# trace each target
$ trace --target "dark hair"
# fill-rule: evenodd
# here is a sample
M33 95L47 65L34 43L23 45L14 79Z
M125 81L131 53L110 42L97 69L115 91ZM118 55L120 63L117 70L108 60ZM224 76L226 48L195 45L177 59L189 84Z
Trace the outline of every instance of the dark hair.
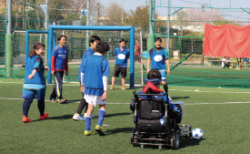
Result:
M162 39L160 37L156 37L155 40L155 42L160 41L162 44Z
M110 48L109 47L108 43L104 42L99 42L96 47L96 51L102 53L107 53L105 52L109 51Z
M97 39L97 41L101 41L100 37L96 36L97 35L92 35L89 40L89 46L91 46L90 43L94 43Z
M57 41L60 41L62 37L65 37L66 40L68 38L64 35L60 35L57 39Z
M148 72L147 77L149 79L157 79L161 80L161 74L158 69L152 69Z
M33 47L33 49L29 54L30 59L31 58L36 55L36 51L34 50L38 50L42 48L45 48L45 45L42 43L35 43Z
M127 41L124 39L120 39L119 43L124 42L125 42L125 45Z

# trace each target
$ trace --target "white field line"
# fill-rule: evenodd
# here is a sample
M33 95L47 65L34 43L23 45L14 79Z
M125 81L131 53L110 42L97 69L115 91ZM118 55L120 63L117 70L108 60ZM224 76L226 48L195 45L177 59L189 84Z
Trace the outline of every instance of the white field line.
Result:
M236 92L220 91L201 91L197 89L198 90L186 90L174 89L170 89L171 92L171 90L176 91L181 91L194 92L198 92L211 93L209 92L213 93L211 92L216 93L230 93L228 94L232 93L233 95L233 93L237 94L241 93L242 94L250 94L250 90L249 92ZM65 84L62 86L68 87L72 86L76 86L80 87L79 82L66 82L69 83L74 83L71 85ZM9 83L24 84L21 82L6 82L0 81L0 84ZM48 84L46 85L53 86L54 86L54 84ZM130 85L128 84L124 84L128 86ZM135 86L139 86L141 85L137 85Z
M212 105L227 104L250 104L250 102L224 102L222 103L187 103L184 105ZM12 98L4 97L0 97L0 100L25 100L22 98ZM110 104L123 105L127 105L131 103L111 103L107 102L106 104ZM73 103L80 103L80 101L68 101L66 102ZM48 102L51 100L46 100L44 101Z

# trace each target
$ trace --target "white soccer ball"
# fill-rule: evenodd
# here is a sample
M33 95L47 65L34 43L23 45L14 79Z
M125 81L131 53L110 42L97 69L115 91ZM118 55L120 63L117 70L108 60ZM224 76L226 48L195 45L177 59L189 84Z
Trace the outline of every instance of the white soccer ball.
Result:
M194 128L192 131L192 138L195 139L202 139L203 137L203 131L199 128Z

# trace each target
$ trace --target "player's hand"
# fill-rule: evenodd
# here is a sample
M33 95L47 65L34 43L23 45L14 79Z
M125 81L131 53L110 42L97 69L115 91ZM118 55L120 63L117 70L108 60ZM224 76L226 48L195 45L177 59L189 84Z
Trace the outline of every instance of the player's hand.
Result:
M81 87L81 92L83 93L85 88L82 84Z
M28 76L28 79L32 79L34 76L35 75L31 74Z
M105 90L102 96L102 101L106 100L106 98L107 92Z
M150 70L148 68L147 70L147 74L148 74Z
M51 74L54 75L55 71L51 71Z
M171 73L170 69L168 69L167 72L168 75L172 74Z
M48 71L50 69L46 66L44 66L44 69Z
M68 73L68 72L66 72L65 74L67 77Z

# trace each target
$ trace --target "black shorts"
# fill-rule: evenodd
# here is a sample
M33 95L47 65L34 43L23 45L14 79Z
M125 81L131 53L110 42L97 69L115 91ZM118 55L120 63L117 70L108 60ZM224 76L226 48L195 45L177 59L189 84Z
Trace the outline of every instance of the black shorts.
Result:
M122 67L118 65L115 65L114 74L113 76L115 77L119 77L120 72L122 77L126 77L127 72L126 74L127 70L127 68L126 67Z

